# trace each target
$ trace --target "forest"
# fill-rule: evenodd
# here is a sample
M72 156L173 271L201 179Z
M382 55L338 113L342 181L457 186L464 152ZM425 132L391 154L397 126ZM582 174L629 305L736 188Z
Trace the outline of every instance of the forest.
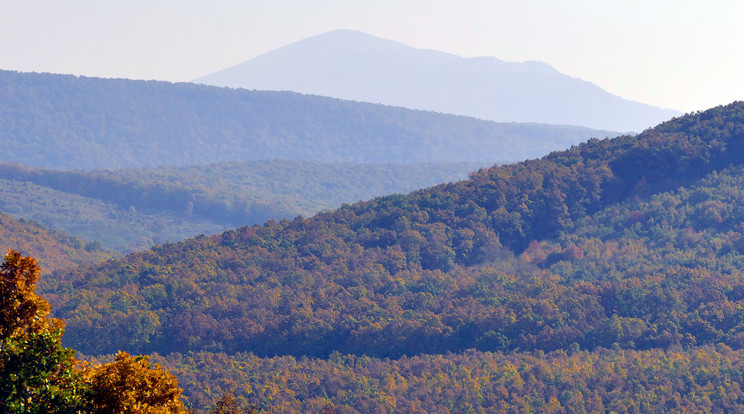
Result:
M309 161L366 163L390 162L411 163L476 161L490 164L508 162L534 157L595 137L613 136L618 133L571 126L522 123L498 123L465 117L293 93L222 88L185 83L93 78L41 73L23 73L0 70L0 142L5 147L2 161L53 169L125 168L200 165L239 161L285 159Z
M201 234L215 234L241 225L262 223L269 219L293 218L299 215L309 216L320 211L385 194L402 193L440 183L464 179L470 171L476 170L483 164L470 162L409 164L391 163L366 164L334 163L288 160L267 160L225 163L185 167L136 168L118 170L68 171L50 170L9 163L0 163L0 210L19 218L32 219L52 228L66 232L90 243L100 242L104 247L125 253L135 250L144 250L156 244L178 241Z
M744 209L744 103L738 102L673 119L636 136L591 140L539 159L477 170L467 180L351 204L307 218L275 220L156 247L113 260L55 271L39 280L40 292L52 305L52 315L67 323L62 343L92 361L108 361L118 350L147 355L178 377L187 406L204 413L226 394L258 412L620 412L687 411L734 412L744 407L742 357L744 346Z
M51 229L31 220L15 219L0 211L0 248L4 252L12 248L38 258L39 264L45 275L55 270L71 267L85 263L94 263L103 261L118 255L101 247L100 243L88 242L60 231Z

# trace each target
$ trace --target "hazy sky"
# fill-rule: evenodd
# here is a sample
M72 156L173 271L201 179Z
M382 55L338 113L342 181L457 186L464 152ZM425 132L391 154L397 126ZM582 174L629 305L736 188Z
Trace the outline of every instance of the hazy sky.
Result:
M621 97L688 112L744 99L744 22L744 2L733 0L690 1L686 0L567 0L461 1L419 0L271 0L214 1L193 0L0 0L0 69L85 75L90 76L187 81L239 63L306 37L341 28L358 30L383 38L400 41L414 47L440 50L467 57L492 56L509 61L535 60L547 62L563 73L590 81Z

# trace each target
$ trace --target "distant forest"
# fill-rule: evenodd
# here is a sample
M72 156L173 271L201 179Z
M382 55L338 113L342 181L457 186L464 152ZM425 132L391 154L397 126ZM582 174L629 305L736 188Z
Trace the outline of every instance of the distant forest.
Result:
M385 163L371 164L328 163L286 160L225 163L187 167L169 167L115 170L71 171L44 170L16 164L0 163L0 210L21 218L29 218L91 242L99 241L106 247L125 252L144 249L169 241L178 241L200 234L212 234L243 225L261 223L269 219L293 218L300 215L309 216L320 211L385 194L400 193L445 182L465 179L468 173L477 170L483 164L473 162L408 164Z
M593 137L603 138L617 133L577 127L535 124L497 123L463 117L284 92L265 92L212 87L183 83L91 78L61 75L0 71L0 142L4 149L1 161L55 169L87 169L199 165L232 161L279 159L309 160L331 162L396 162L407 163L473 161L495 163L534 158Z

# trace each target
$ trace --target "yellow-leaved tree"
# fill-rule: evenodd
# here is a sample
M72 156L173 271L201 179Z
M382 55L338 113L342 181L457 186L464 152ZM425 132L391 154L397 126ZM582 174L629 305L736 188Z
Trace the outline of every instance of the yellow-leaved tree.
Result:
M136 414L187 413L180 399L181 390L174 377L157 366L151 367L146 356L132 357L125 353L119 353L114 362L96 367L85 366L74 358L75 351L62 346L61 342L64 326L60 320L49 318L50 304L34 292L39 276L39 270L35 259L24 256L10 249L0 270L0 413L129 413Z

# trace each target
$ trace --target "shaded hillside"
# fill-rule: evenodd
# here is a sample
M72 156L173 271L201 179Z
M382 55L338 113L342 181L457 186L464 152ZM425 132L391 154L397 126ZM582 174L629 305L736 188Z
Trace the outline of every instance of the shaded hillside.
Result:
M42 227L40 224L31 221L17 220L0 211L0 249L3 255L10 249L29 255L33 255L38 260L42 273L48 273L57 270L87 263L101 262L112 257L112 253L104 250L98 245L94 243L86 243L78 238Z
M469 161L506 162L541 156L550 151L564 148L592 137L605 137L614 133L576 127L533 124L499 124L470 118L353 102L287 92L261 92L162 82L90 78L61 75L20 73L0 71L0 143L5 149L0 160L47 168L74 169L200 165L219 162L270 159L312 160L330 162L400 162L407 163Z
M735 179L744 153L744 104L738 103L671 121L636 137L590 141L577 147L536 160L479 171L466 181L348 206L307 219L273 222L163 246L102 266L57 274L50 284L50 294L77 285L78 293L53 297L58 314L68 320L70 344L86 353L112 352L123 347L146 352L198 350L325 356L335 351L384 357L454 351L475 347L484 350L552 350L576 343L583 348L619 346L652 348L684 343L725 343L738 348L740 329L737 321L724 316L719 327L705 317L707 303L694 292L719 291L703 295L720 306L739 306L740 273L731 271L741 259L737 245L744 216L725 217L725 209L718 211L723 224L702 235L704 211L687 212L669 203L652 219L660 226L653 241L626 236L646 216L635 214L645 197L664 192L687 201L680 185L698 186L703 193L722 188L723 205L741 205L737 183L722 187L718 179ZM583 237L610 211L617 208L629 211L616 234ZM688 232L692 240L714 239L733 256L707 263L709 245L687 243ZM97 310L81 315L75 311L82 300ZM709 208L693 197L688 202L697 210ZM663 217L683 214L684 221L673 223ZM706 333L705 322L721 334ZM625 296L636 284L638 292ZM614 325L629 326L616 332Z
M575 125L622 131L642 131L681 113L620 98L589 82L560 73L547 64L539 62L505 62L493 57L466 58L437 51L416 49L394 41L386 40L351 30L336 30L296 42L221 71L199 78L194 82L212 85L268 90L284 90L461 115L502 122L509 121Z
M18 217L30 218L88 240L98 240L108 247L123 251L139 250L169 241L178 241L200 234L215 234L231 227L311 214L350 202L390 193L401 193L447 181L460 180L481 164L474 163L431 164L349 164L283 160L239 162L186 167L82 171L61 171L37 169L16 164L0 163L0 209Z

